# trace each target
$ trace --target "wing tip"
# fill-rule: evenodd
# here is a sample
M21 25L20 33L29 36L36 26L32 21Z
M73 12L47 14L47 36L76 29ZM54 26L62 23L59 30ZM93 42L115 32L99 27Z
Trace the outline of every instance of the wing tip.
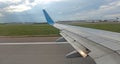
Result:
M54 22L45 9L43 9L43 12L48 24L53 25L54 23Z

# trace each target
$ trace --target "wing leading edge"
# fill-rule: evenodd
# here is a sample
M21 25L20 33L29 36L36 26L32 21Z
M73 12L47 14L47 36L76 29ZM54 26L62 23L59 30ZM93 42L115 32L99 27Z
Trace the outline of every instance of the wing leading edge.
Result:
M120 49L120 33L111 32L102 30L93 29L89 28L79 27L67 25L55 23L54 22L50 17L46 11L44 9L43 11L45 16L48 23L48 24L52 25L62 31L59 33L76 49L79 53L79 54L85 58L86 57L89 55L90 56L95 60L97 64L120 64L120 51L119 53Z

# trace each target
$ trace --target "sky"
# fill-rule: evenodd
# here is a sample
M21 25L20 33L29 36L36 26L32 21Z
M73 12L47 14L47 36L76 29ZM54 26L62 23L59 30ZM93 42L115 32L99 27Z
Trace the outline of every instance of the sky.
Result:
M43 14L42 9L46 9L52 18L56 21L77 20L90 20L95 19L93 20L102 19L115 19L116 17L120 17L120 0L0 0L0 23L18 22L46 22L46 21Z

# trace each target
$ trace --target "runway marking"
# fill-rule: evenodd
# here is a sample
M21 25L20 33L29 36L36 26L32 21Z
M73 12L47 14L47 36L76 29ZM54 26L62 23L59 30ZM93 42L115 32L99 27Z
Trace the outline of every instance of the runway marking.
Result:
M29 43L0 43L0 45L31 45L44 44L67 44L67 42L31 42Z

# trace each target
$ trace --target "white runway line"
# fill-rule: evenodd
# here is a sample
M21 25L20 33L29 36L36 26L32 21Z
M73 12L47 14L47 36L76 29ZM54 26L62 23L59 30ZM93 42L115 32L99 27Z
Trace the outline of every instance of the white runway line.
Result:
M0 45L31 45L44 44L66 44L68 42L31 42L29 43L0 43Z

